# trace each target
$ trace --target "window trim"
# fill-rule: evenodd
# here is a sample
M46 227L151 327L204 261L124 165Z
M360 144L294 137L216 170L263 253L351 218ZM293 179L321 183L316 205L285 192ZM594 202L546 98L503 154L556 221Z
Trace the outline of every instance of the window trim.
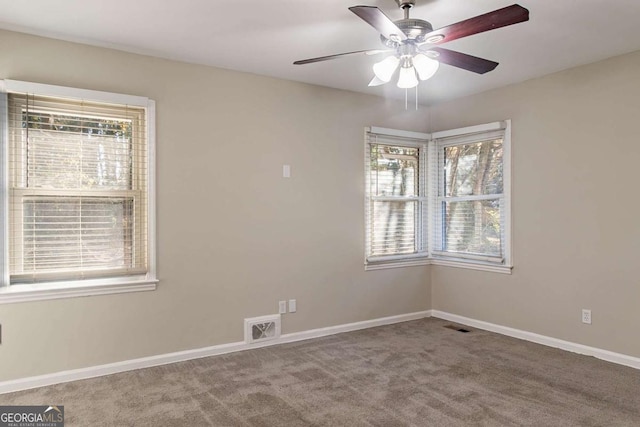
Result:
M427 233L427 255L422 254L392 255L373 262L368 261L365 241L365 271L421 265L435 265L507 274L511 274L513 269L511 200L512 176L511 161L511 119L478 125L436 132L430 134L377 127L365 127L365 154L369 150L368 132L396 137L426 140L426 151L427 167L425 173L427 184L426 218L422 226L422 231ZM449 145L455 145L468 141L472 141L480 134L485 134L497 131L503 132L503 186L504 210L504 260L500 263L494 262L498 257L465 255L452 255L448 253L434 250L437 208L439 179L438 148L449 144L441 140L447 138L455 138ZM368 229L369 218L367 190L365 188L365 233ZM368 183L368 167L365 156L365 183ZM416 146L421 144L416 140Z
M2 170L0 177L1 198L0 221L0 252L3 262L0 268L0 304L74 297L155 290L158 282L157 276L156 241L156 192L155 101L145 97L90 90L5 79L0 81L0 163ZM147 228L148 271L144 274L106 278L99 278L83 280L65 280L34 284L10 285L9 258L9 173L6 165L8 161L8 145L9 137L7 92L32 93L43 96L77 99L104 103L123 104L145 108L148 159L147 182L148 195L147 200Z

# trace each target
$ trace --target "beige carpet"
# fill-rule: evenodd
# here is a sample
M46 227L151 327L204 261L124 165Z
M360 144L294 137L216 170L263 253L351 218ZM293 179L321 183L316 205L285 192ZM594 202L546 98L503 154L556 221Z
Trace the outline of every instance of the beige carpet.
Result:
M525 425L546 426L640 426L640 371L479 330L463 333L443 327L451 323L436 319L425 319L311 340L141 370L10 394L0 395L0 404L64 404L67 426L457 426L462 425L507 426Z

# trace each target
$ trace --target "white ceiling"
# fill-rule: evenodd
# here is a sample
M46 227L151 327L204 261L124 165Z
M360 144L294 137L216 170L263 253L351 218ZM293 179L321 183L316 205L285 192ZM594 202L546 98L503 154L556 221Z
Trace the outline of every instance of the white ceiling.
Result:
M200 0L0 0L0 28L140 53L365 93L404 99L404 92L392 83L376 88L366 86L372 76L371 67L380 57L361 55L312 64L293 66L295 60L365 49L378 49L381 45L376 31L348 10L349 6L361 4L379 6L393 21L403 17L394 0L246 0L242 1ZM420 103L432 103L476 93L640 49L640 0L519 0L519 4L530 10L530 21L457 40L442 46L500 62L497 70L481 75L443 65L434 78L420 85ZM410 17L425 19L437 28L513 4L514 0L417 0Z

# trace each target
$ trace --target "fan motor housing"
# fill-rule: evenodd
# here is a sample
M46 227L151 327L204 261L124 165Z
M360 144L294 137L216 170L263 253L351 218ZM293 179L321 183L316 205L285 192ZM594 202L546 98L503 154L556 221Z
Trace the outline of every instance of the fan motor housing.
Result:
M425 35L433 31L432 24L424 20L410 18L408 19L403 19L395 21L394 22L398 28L402 30L410 41L417 43L421 43L425 41ZM381 35L381 40L384 45L390 47L397 47L400 43L389 39Z

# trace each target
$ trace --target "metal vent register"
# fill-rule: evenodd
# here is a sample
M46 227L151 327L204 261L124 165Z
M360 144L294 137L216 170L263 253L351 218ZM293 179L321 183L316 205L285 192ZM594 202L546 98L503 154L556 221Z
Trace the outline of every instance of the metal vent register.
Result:
M450 329L460 332L464 333L468 333L472 331L469 329L467 329L458 325L450 324L443 327Z
M245 319L245 343L252 343L275 339L279 337L281 332L281 328L280 315L274 315L270 316L265 316Z

